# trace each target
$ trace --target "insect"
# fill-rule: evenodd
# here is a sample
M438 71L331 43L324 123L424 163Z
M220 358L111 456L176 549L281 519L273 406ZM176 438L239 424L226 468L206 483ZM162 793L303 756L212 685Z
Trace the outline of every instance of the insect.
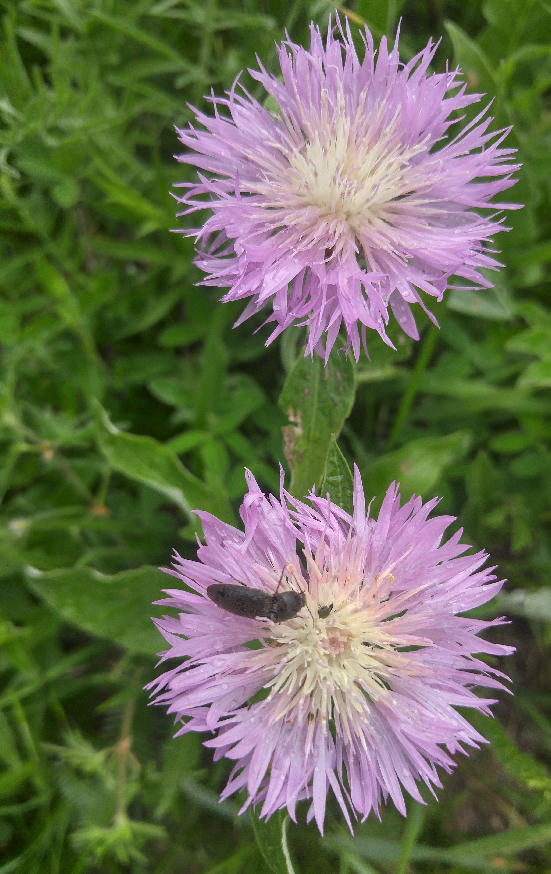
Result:
M323 619L327 618L330 614L333 608L333 603L331 603L331 604L319 607L318 612L318 614L319 618Z
M265 617L277 623L294 618L305 605L305 596L303 592L298 593L291 590L271 595L261 590L238 584L215 583L207 587L207 596L219 607L232 614L246 618Z

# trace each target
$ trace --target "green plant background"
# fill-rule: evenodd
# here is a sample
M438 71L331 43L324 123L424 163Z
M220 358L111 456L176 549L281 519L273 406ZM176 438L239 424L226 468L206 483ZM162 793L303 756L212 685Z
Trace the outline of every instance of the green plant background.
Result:
M285 35L306 45L310 20L326 29L330 4L297 0L24 0L3 3L0 60L0 340L2 348L0 399L0 873L126 872L242 874L281 869L278 854L258 849L251 816L238 817L239 799L217 803L231 764L213 761L195 734L172 740L174 725L160 708L150 708L142 686L155 676L155 655L163 645L149 618L166 578L155 568L169 562L172 547L192 558L198 524L189 510L200 507L232 521L245 489L244 464L267 490L278 491L284 432L297 494L321 479L344 504L349 500L345 462L359 464L367 494L380 498L393 478L402 481L402 495L442 496L440 511L458 516L468 543L487 549L509 582L505 595L477 615L513 617L494 638L518 647L504 667L515 679L515 697L499 702L496 721L472 717L492 745L459 762L436 801L425 791L426 807L410 802L406 821L391 807L357 827L353 840L332 801L323 840L313 825L290 826L286 833L297 872L550 872L551 842L551 417L550 181L551 175L551 5L537 0L359 0L350 7L352 21L366 21L377 38L394 34L401 16L400 54L409 59L432 37L441 40L434 68L460 64L470 88L493 97L494 127L515 124L508 140L524 165L513 197L526 206L508 217L513 230L495 239L506 267L497 277L494 291L450 294L435 309L440 331L418 312L419 344L393 331L397 352L369 337L370 362L331 357L346 394L311 406L305 389L300 330L290 331L266 350L261 318L231 330L241 306L217 304L218 291L198 287L192 241L168 232L176 226L170 186L194 172L172 160L179 147L173 128L188 123L212 87L219 94L259 56L270 71L277 72L275 46ZM308 467L285 413L300 408L308 427ZM276 841L282 825L276 816L259 843Z

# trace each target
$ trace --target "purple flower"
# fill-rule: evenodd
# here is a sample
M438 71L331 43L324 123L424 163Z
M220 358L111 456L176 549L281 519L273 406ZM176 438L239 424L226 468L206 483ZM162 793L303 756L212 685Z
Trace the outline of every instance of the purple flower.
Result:
M438 502L412 498L401 507L396 485L389 488L376 521L366 511L361 479L356 468L352 517L328 498L309 496L311 507L281 491L281 500L265 496L247 470L248 490L241 509L244 532L200 511L206 544L199 547L197 561L176 557L171 574L185 583L189 590L167 590L169 598L158 603L184 611L156 622L170 646L161 659L177 658L177 664L149 685L181 726L179 732L208 731L213 736L204 744L236 763L221 799L243 788L249 793L242 809L261 804L260 816L268 817L285 806L294 820L297 801L310 800L309 815L323 831L327 792L330 786L351 828L351 816L365 818L389 796L403 815L407 813L402 788L418 801L422 800L415 781L422 780L434 794L433 786L441 787L437 765L449 773L455 764L450 756L485 740L454 708L471 707L488 714L492 700L473 693L475 684L500 690L506 676L473 655L509 655L514 649L479 638L478 633L504 620L485 621L457 616L490 600L503 586L488 569L481 569L486 553L459 557L469 547L459 543L461 530L443 544L442 536L454 517L427 518ZM257 618L235 615L209 599L206 588L214 584L238 586L247 604L251 588L265 593L270 604L277 591L298 593L292 617L280 621L268 620L266 606Z
M248 71L264 87L277 111L271 111L234 83L226 99L213 96L214 118L197 111L196 118L204 129L178 130L181 141L190 151L177 159L202 169L197 183L180 183L188 191L177 201L185 206L180 216L208 207L213 212L202 228L183 232L203 240L196 264L208 274L203 284L230 287L222 301L251 298L236 325L272 302L273 314L266 320L277 324L267 343L292 324L309 325L306 355L316 350L327 359L342 323L357 361L367 328L375 329L391 347L386 331L389 304L403 331L417 340L419 335L409 304L422 302L420 290L440 300L452 275L468 281L470 288L492 287L480 268L499 268L487 246L495 232L505 229L494 210L517 205L490 202L493 196L515 184L510 175L519 168L507 160L515 150L499 148L509 130L487 133L491 120L484 111L451 137L447 130L462 119L449 116L478 101L482 95L467 95L457 71L427 75L436 47L432 42L408 64L400 64L397 43L390 53L383 37L376 62L372 36L365 28L363 61L358 57L347 22L345 33L338 21L338 39L330 30L324 47L319 29L312 24L310 51L287 40L278 50L283 82L263 68ZM484 218L474 210L491 208L492 215Z

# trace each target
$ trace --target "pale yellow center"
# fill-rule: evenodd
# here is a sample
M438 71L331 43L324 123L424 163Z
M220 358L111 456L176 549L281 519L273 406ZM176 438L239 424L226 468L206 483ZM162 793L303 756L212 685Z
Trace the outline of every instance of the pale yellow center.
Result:
M427 142L417 140L414 145L405 144L398 132L398 118L387 120L382 107L367 118L361 101L354 118L349 115L342 94L336 106L328 106L322 95L321 118L303 119L304 142L291 149L281 150L282 162L258 184L257 191L265 196L264 206L276 212L273 221L277 222L277 211L283 210L286 216L285 223L296 228L298 241L307 246L323 236L326 246L341 248L345 238L362 240L368 230L380 230L392 224L396 202L413 192L419 182L413 159L417 153L425 151Z
M349 576L333 582L324 573L312 588L316 593L315 599L306 585L306 606L289 621L271 625L270 631L272 662L278 669L268 685L272 719L292 719L292 713L308 713L312 720L330 720L337 708L341 722L366 718L372 706L392 697L392 681L394 676L421 676L424 672L423 665L416 656L417 646L411 650L412 637L397 635L396 621L388 619L386 608L388 590L381 601L381 585L392 586L391 572L353 588Z

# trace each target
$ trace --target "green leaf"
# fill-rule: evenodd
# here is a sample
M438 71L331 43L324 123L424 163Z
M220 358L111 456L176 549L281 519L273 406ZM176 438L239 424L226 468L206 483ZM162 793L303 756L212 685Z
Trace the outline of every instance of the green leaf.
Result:
M513 319L513 309L509 295L504 285L496 283L495 287L479 291L464 289L452 289L447 299L447 308L475 317L502 321Z
M146 484L165 495L189 516L192 510L201 509L212 513L225 521L233 521L233 515L227 496L220 485L212 486L206 484L194 476L183 466L174 452L167 446L149 436L138 436L120 431L110 420L105 411L97 401L94 405L96 410L96 432L101 450L113 468L133 479Z
M163 375L154 377L148 381L147 386L152 395L166 404L174 407L179 410L190 409L190 416L194 416L192 411L194 404L194 386L185 383L181 376Z
M517 382L517 386L522 389L532 389L549 388L551 385L551 358L531 363L524 371L519 378Z
M147 30L143 30L126 20L108 15L97 9L93 9L90 15L108 26L123 33L138 42L176 62L184 69L192 69L191 64L174 48L168 43L159 39L152 35Z
M524 353L537 356L544 359L551 357L551 325L541 324L541 325L521 331L516 334L505 344L505 348L509 351Z
M184 779L194 772L199 766L201 755L201 744L200 737L194 731L186 734L171 738L164 744L162 754L163 763L161 779L159 788L161 794L155 812L155 818L161 818L168 810L181 791L181 785Z
M23 104L32 97L33 90L32 85L18 49L16 35L15 16L5 15L4 20L5 41L3 45L2 60L0 70L2 76L3 88L8 96L19 103Z
M256 840L263 858L272 874L294 874L287 844L286 830L290 818L281 811L277 811L267 822L260 821L255 814L251 812L251 819Z
M508 454L512 454L520 452L533 445L535 440L534 435L519 429L512 429L508 431L502 431L492 438L489 445L493 452Z
M551 405L547 399L532 397L525 391L497 386L483 380L456 379L452 378L443 380L435 373L425 372L420 381L420 391L430 394L444 396L455 399L462 404L465 411L471 413L494 409L503 411L516 415L533 415L541 414L547 416L551 413Z
M182 273L189 271L189 254L185 257L177 251L158 244L147 243L143 241L137 242L123 242L97 236L90 236L87 240L87 245L93 251L105 256L129 262L145 263L151 265L172 266L176 264ZM180 297L183 292L179 289Z
M123 209L126 215L135 220L140 220L144 222L138 230L138 236L142 236L160 228L166 228L169 216L165 211L137 191L128 184L107 164L97 156L95 160L97 171L93 175L93 182L107 194L107 202L115 204Z
M347 17L359 24L365 22L377 40L385 34L393 41L398 16L406 0L359 0L354 5L354 14L347 10ZM402 44L400 54L404 55Z
M195 323L185 323L183 324L174 324L165 329L159 337L158 341L160 345L168 347L183 347L194 343L203 338L208 328L207 324Z
M396 870L396 874L406 874L410 869L410 863L412 854L418 842L418 838L422 831L426 819L427 813L426 808L420 803L414 802L409 809L402 837L400 858Z
M4 770L0 775L0 799L3 799L18 792L26 784L31 780L36 779L36 765L34 761L29 761L24 764ZM10 870L16 871L15 867ZM2 870L0 867L0 874Z
M66 210L75 206L79 199L81 194L80 187L76 181L70 178L60 180L52 188L52 195L57 205Z
M496 602L499 606L497 609L506 611L515 615L519 615L534 620L546 622L551 621L551 590L548 586L544 586L534 591L529 591L525 589L516 589L510 592L501 592L497 597Z
M508 830L445 848L419 844L412 849L411 856L412 862L446 864L479 871L499 871L503 866L493 864L492 856L512 855L532 848L537 849L547 845L551 839L551 825L546 824ZM353 840L348 837L328 837L325 842L327 847L337 851L348 850L372 861L379 866L399 861L401 851L400 842L384 839L358 837Z
M461 430L443 437L428 437L415 440L400 448L384 455L361 472L366 494L377 496L379 505L390 483L395 480L400 483L402 498L406 500L413 494L432 497L429 493L437 483L448 466L465 455L471 443L471 432Z
M208 441L211 437L211 433L207 431L199 431L194 429L190 429L173 438L166 444L173 452L180 454L186 453Z
M158 600L166 580L158 569L150 566L121 572L114 575L105 575L90 567L83 567L41 572L34 568L27 570L28 582L33 591L68 622L76 625L92 635L108 639L133 652L156 654L163 649L162 640L150 619L153 601Z
M4 712L0 710L0 759L11 768L16 769L21 768L21 759L18 752L15 738L10 724Z
M181 292L178 288L174 288L163 294L161 293L157 296L153 296L147 300L146 306L142 312L135 318L130 320L120 332L117 336L121 339L140 333L159 321L170 311L181 297Z
M334 348L325 367L321 358L315 355L313 360L308 357L298 359L286 379L278 404L292 424L283 427L284 439L284 452L292 471L291 491L295 496L304 497L312 487L320 486L323 477L332 440L336 439L353 406L355 390L354 366L351 358L338 353Z
M478 44L473 40L457 25L450 21L446 21L445 25L452 42L454 50L454 60L460 65L463 75L474 81L473 85L477 90L493 92L495 88L494 74L492 66L488 58Z
M330 445L323 481L319 493L324 497L328 492L332 501L348 513L353 514L353 476L349 466L335 440L332 438Z
M545 264L551 261L551 242L546 241L541 243L532 244L517 250L513 253L512 264L515 266L529 266L537 264Z
M113 387L117 390L124 392L132 385L140 385L158 374L162 374L174 369L177 363L171 353L154 351L143 349L142 354L130 352L115 361L113 369Z
M60 314L70 327L77 325L80 320L80 315L77 303L66 280L50 263L45 257L37 257L35 264L37 278L43 287L56 303Z
M462 864L464 860L476 860L481 856L490 857L516 854L526 850L540 848L549 844L551 840L551 825L547 823L540 825L530 826L518 829L512 829L456 845L442 852L442 856L447 855L450 860L455 860L455 864Z
M492 752L508 775L521 785L535 792L541 793L546 803L551 805L551 774L544 764L538 761L530 754L519 749L499 721L474 711L469 717L469 721L473 723L476 729L488 739L491 744ZM547 608L548 618L550 605L548 598Z
M265 397L263 391L253 379L246 374L229 374L225 380L218 396L213 405L213 422L211 428L213 435L223 435L235 430L248 416L260 409L265 402Z

